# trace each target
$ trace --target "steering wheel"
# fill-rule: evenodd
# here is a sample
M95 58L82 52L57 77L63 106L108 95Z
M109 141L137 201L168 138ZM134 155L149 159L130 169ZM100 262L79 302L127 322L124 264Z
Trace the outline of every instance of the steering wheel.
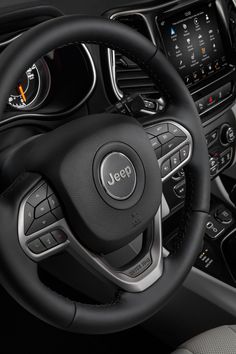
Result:
M201 122L190 94L178 74L159 49L138 33L123 25L103 18L76 16L66 16L45 22L27 31L10 45L0 56L0 113L2 114L10 91L22 73L30 64L57 47L71 43L92 43L115 49L140 65L169 96L169 108L160 116L156 116L151 126L144 127L130 116L107 113L86 116L72 121L50 132L31 138L9 150L2 163L1 182L5 189L0 198L0 264L2 284L12 297L31 313L50 324L69 331L87 333L109 333L126 329L140 323L156 313L174 293L184 280L191 268L201 248L207 214L209 210L210 180L207 148ZM99 305L84 304L66 298L50 289L40 281L37 270L39 262L63 251L68 253L96 274L104 277L117 286L117 295L112 303ZM175 251L167 257L163 257L162 244L161 213L162 182L184 166L186 181L185 217L181 226ZM126 247L141 234L143 238L142 248L133 261L117 268L107 262L106 255ZM155 144L162 145L156 150L152 149Z

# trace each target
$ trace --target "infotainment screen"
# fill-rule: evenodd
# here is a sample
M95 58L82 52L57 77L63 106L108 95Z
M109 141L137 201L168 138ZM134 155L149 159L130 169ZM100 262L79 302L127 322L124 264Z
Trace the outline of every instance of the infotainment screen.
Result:
M197 7L188 9L179 13L179 12L158 20L158 23L166 53L172 63L180 74L187 86L190 86L203 80L221 70L227 65L227 59L223 44L223 42L217 20L217 14L214 1Z

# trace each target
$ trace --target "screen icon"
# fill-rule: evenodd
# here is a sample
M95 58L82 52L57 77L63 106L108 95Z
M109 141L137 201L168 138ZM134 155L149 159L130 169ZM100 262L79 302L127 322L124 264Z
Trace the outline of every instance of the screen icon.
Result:
M172 26L171 28L171 36L172 36L176 35L176 31Z
M201 54L204 55L206 54L206 48L205 47L201 47Z

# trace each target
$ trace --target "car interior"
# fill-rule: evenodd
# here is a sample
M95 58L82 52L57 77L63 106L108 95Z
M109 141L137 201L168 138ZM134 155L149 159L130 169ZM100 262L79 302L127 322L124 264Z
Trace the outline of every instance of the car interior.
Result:
M161 354L236 354L236 0L86 0L0 0L0 243L1 315L2 319L0 353L74 353L78 352L115 354L126 351L139 352L151 350Z

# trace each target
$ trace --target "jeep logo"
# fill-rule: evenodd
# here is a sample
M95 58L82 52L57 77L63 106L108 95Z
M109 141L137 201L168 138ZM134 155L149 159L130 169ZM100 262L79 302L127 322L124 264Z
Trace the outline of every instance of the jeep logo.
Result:
M135 189L136 185L136 172L133 164L127 156L122 153L118 152L112 152L104 158L101 164L100 169L100 176L103 187L108 195L114 199L120 200L124 200L129 198L133 193Z
M109 173L110 178L111 179L106 182L111 186L115 184L114 183L121 181L121 179L130 178L132 171L130 166L126 166L125 168L120 170L120 171L115 173L114 175L111 173Z

